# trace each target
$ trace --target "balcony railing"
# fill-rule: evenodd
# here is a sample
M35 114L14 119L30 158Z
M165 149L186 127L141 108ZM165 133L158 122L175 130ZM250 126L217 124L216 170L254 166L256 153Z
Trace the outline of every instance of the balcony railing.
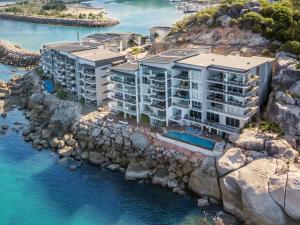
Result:
M159 100L165 101L166 97L164 95L154 94L149 96L151 97L150 98L156 99Z
M189 103L186 101L180 101L178 102L173 102L173 106L178 107L185 109L188 109L189 107Z
M255 75L256 76L253 76L244 82L239 80L240 81L236 80L230 79L227 81L226 82L225 77L213 76L209 76L207 79L208 81L220 83L225 84L241 87L247 87L253 82L258 80L259 76Z
M179 84L177 85L173 85L173 88L184 90L189 90L189 85L185 85Z
M176 92L173 96L173 97L183 99L187 101L191 98L187 95L181 95L177 93Z
M150 106L157 109L165 109L166 107L166 105L164 104L159 104L155 103L157 104L153 103L150 105Z
M166 87L163 85L153 85L153 83L150 87L153 89L157 90L161 90L164 91Z
M185 116L185 119L192 122L205 126L206 126L223 131L225 132L234 134L239 133L240 129L241 128L238 128L227 125L220 124L216 122L212 122L205 120L207 121L201 121L201 119L188 116Z
M179 75L174 76L173 78L181 80L188 81L189 79L188 75L179 74Z

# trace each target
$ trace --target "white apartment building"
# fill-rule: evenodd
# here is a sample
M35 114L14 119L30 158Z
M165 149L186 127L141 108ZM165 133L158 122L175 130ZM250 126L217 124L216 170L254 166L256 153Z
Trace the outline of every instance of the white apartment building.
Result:
M140 78L138 75L138 63L125 63L114 67L111 70L111 74L110 79L111 83L110 90L111 90L110 97L113 100L109 103L109 107L114 111L119 112L123 112L125 118L130 117L135 117L139 123L140 119L140 94L139 96L140 90Z
M81 43L61 43L44 46L41 51L42 55L40 64L45 74L54 79L55 83L61 85L64 90L70 95L77 99L82 101L87 104L95 105L99 105L108 100L108 73L111 67L111 66L125 62L125 56L121 54L104 49L99 49L97 44L84 45Z
M221 135L231 133L238 133L251 119L259 110L261 105L266 101L272 73L272 63L275 59L260 57L246 57L229 55L227 56L209 53L199 53L194 50L170 50L160 54L140 60L138 70L135 67L135 79L131 80L137 94L136 99L136 117L140 119L143 115L149 117L150 125L162 127L177 124L181 126L196 126L209 132ZM118 73L113 72L114 79L119 79L120 77ZM120 107L117 111L125 113L125 110Z

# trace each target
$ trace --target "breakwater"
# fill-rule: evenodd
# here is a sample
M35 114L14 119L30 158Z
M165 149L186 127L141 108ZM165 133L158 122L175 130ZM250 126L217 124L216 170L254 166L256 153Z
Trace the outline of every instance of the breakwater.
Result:
M119 21L115 19L109 18L107 18L102 20L80 19L57 18L32 16L16 15L9 14L5 13L0 13L0 19L12 20L28 22L35 23L45 24L60 25L67 26L88 27L110 27L119 24Z
M39 53L28 51L20 48L5 41L0 41L0 63L1 63L18 67L28 67L37 65L40 57Z

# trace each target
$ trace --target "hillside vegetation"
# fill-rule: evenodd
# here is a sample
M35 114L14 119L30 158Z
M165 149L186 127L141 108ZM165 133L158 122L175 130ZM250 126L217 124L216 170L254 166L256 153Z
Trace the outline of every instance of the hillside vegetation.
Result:
M186 17L174 25L172 32L175 33L188 31L192 27L205 25L211 28L221 26L239 26L240 29L249 29L256 33L258 33L272 41L272 43L269 47L270 52L274 52L284 50L300 56L300 12L298 6L297 1L294 2L287 0L271 3L265 0L225 0L219 5L199 12L191 16Z

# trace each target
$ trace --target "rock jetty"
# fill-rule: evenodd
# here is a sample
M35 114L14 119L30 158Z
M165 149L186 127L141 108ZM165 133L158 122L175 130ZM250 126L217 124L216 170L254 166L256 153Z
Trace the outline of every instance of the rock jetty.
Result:
M37 83L34 78L29 79L25 77L18 81L18 85L31 82L33 92L29 92L23 87L13 88L10 95L16 95L15 90L22 97L28 96L27 101L23 100L22 106L26 108L25 114L31 123L22 132L25 141L31 142L34 147L39 150L48 148L60 155L62 162L72 157L77 164L70 165L69 169L73 171L85 161L90 163L97 167L106 167L107 169L124 173L125 179L133 181L137 180L148 181L154 184L166 187L179 194L192 193L198 198L198 205L202 207L211 204L221 204L225 210L243 220L246 224L279 225L295 225L300 223L300 159L294 143L290 140L277 135L265 133L256 128L244 129L243 133L236 135L231 135L222 156L216 158L179 150L158 140L155 133L148 129L114 122L106 117L95 116L95 112L83 115L82 105L74 102L58 100L51 95L43 93L40 88L36 88L32 83Z
M115 19L109 18L104 19L102 20L82 19L57 18L45 17L22 15L16 15L4 13L0 13L0 18L3 19L29 22L33 23L48 24L56 25L71 26L92 27L110 27L119 24L119 21Z
M26 50L20 48L5 41L0 40L0 63L7 64L5 65L10 65L20 67L29 67L37 65L40 57L39 53L33 52Z

